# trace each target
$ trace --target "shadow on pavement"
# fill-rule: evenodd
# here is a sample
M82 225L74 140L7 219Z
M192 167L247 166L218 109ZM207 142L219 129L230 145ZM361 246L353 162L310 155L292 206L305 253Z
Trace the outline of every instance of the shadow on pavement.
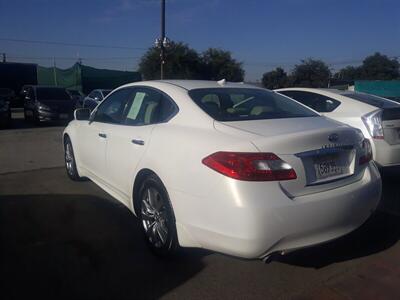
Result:
M316 268L321 268L334 263L353 259L366 256L380 252L393 246L400 238L400 216L398 211L393 207L387 207L391 203L400 203L400 199L398 185L393 178L385 178L383 181L383 198L380 205L381 211L379 210L362 226L353 232L343 237L319 246L303 249L275 259L283 263L305 267Z
M4 299L22 299L26 297L46 299L116 299L156 299L188 280L203 268L202 259L204 252L195 250L185 251L178 257L172 260L165 260L155 257L149 252L142 236L138 222L131 212L120 204L97 197L84 195L54 195L0 196L0 203L0 282L1 294Z

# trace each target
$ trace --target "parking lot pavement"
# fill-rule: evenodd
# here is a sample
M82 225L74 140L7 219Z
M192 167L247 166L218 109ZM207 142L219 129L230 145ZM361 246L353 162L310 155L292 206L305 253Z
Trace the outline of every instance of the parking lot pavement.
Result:
M187 249L175 260L167 261L152 257L145 245L137 221L129 210L110 197L90 182L73 182L68 179L63 168L53 168L0 175L0 236L2 248L0 254L1 293L9 299L35 295L50 296L54 298L87 299L154 299L162 297L166 299L207 299L228 298L237 299L318 298L322 294L333 299L358 299L366 295L363 299L377 299L376 295L386 296L400 295L400 288L397 284L400 272L400 221L397 217L379 213L360 229L342 239L320 246L299 251L277 259L268 265L258 261L243 260L201 250Z
M378 213L359 229L343 238L320 246L302 250L277 258L271 264L239 259L199 249L186 249L174 260L162 260L150 254L145 244L137 221L129 210L106 194L91 182L73 182L69 180L63 167L56 167L62 163L62 153L54 158L55 166L50 168L38 161L35 171L15 164L16 169L0 175L0 299L48 298L57 299L287 299L400 299L400 218L392 214ZM32 158L39 154L35 151L46 151L56 141L32 137L42 135L48 128L39 128L24 132L27 138L22 141L13 154L19 159L24 158L24 147L32 147ZM385 196L390 203L400 201L397 177L384 181ZM0 134L0 146L5 140L11 141L8 135ZM0 161L1 165L8 156L3 156ZM50 132L62 129L50 127ZM17 129L15 135L27 129ZM33 146L39 140L43 146Z
M30 123L26 123L23 119L23 112L14 109L13 116L12 128L0 130L0 174L45 168L58 167L63 165L63 150L61 140L64 126L54 123L41 125L39 128Z

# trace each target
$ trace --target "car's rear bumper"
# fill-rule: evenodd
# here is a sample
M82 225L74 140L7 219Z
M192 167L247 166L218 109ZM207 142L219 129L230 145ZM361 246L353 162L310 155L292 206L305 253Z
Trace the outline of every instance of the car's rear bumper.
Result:
M386 142L387 141L381 140L374 140L375 148L376 149L375 158L374 158L378 165L383 168L390 167L400 166L400 144L396 145L391 145Z
M231 179L227 179L225 188L214 190L211 198L195 198L176 192L170 194L173 203L176 216L179 241L182 246L197 246L232 255L247 258L260 258L274 252L295 249L325 242L347 234L362 225L376 208L381 196L381 179L375 164L371 162L367 168L361 180L342 187L291 199L283 192L278 183L264 183L265 189L260 188L260 183L238 181Z

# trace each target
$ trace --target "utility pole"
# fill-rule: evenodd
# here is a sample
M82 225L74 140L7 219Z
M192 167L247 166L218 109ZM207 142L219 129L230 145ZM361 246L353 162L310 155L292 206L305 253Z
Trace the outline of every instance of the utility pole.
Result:
M55 86L58 86L57 79L57 75L56 64L56 60L54 56L53 61L53 71Z
M165 54L165 48L164 44L165 36L165 0L161 0L161 36L160 41L161 39L160 48L160 56L161 64L160 71L161 69L160 78L163 79L164 79L164 74Z
M165 51L170 45L170 41L169 40L165 35L165 0L161 0L161 34L160 38L157 38L155 42L155 46L160 49L160 78L164 80L164 66L166 62Z

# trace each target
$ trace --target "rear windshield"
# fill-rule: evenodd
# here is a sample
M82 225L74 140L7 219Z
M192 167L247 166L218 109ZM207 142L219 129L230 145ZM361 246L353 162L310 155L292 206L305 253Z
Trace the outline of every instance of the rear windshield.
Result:
M397 107L400 105L389 100L383 98L368 94L352 92L347 92L342 94L342 95L372 106L379 108L388 108Z
M70 96L68 94L65 89L59 88L38 88L37 91L37 99L40 100L71 100Z
M209 115L216 120L221 121L234 121L251 120L274 119L288 118L315 117L320 115L288 98L273 92L261 89L241 88L211 88L207 89L195 89L188 92L193 101Z

